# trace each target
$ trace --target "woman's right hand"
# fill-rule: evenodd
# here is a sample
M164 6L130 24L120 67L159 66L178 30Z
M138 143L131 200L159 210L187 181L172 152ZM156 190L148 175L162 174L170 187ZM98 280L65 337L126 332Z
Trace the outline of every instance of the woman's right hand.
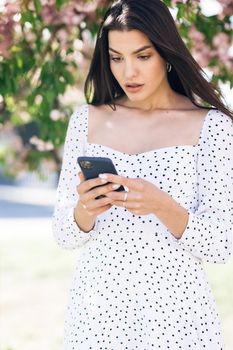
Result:
M103 196L107 193L117 189L116 185L109 183L105 185L106 180L98 178L87 180L85 180L83 173L79 172L78 174L80 179L80 183L77 187L77 191L79 196L77 207L80 203L86 211L89 216L95 217L100 214L111 208L113 200L107 197L98 198L96 197Z

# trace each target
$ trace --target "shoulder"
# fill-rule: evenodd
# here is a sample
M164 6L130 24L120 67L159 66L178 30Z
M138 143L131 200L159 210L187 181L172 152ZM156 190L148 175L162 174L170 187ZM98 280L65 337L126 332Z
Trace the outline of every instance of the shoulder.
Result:
M202 122L203 122L207 124L213 125L213 123L220 125L228 125L228 127L233 124L232 123L233 119L226 114L219 110L215 108L214 107L210 109L203 107L198 106L193 104L187 97L179 95L177 95L177 105L182 107L180 108L185 110L184 111L187 109L188 113L187 114L189 118L189 121L191 121L195 124L196 123L200 123L200 126Z
M221 111L217 109L210 109L206 117L207 121L208 131L211 132L211 131L214 132L218 131L219 132L232 132L233 126L233 119L229 116Z
M82 105L75 108L68 121L67 133L69 136L74 135L80 135L80 133L84 133L86 129L87 122L87 118L88 108L87 110L88 105L86 104L82 104Z
M93 132L98 129L101 124L109 117L109 113L112 111L109 105L101 105L97 106L85 103L75 109L70 118L69 125L70 128L75 129L81 132L85 132L88 130L89 134Z
M88 106L87 104L83 104L75 108L71 115L69 119L68 126L69 129L79 129L83 127L84 128L85 126L88 114Z
M214 153L214 149L219 152L223 151L224 152L226 151L233 154L233 149L232 151L233 143L233 125L232 118L227 115L221 111L217 109L210 109L205 119L201 136L200 143L202 149L205 145L211 148Z
M209 110L210 118L212 120L216 120L216 121L218 120L224 122L224 121L227 122L231 122L233 121L232 118L225 113L221 111L218 109L217 109L214 108Z
M90 104L86 105L88 109L90 114L92 114L97 115L101 113L101 114L104 113L108 113L112 110L110 106L110 105L105 104L99 105L95 105Z
M95 132L101 125L106 122L112 114L114 112L109 105L104 104L96 106L94 105L88 104L90 105L87 105L88 110L87 115L88 113L88 125L89 133Z
M82 104L82 105L75 108L71 116L71 119L76 119L83 115L86 115L88 112L88 106L90 105L86 104Z

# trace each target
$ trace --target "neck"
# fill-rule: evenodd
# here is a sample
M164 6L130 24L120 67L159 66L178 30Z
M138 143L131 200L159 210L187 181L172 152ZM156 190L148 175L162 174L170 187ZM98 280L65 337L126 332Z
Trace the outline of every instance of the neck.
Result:
M150 111L160 109L176 109L177 107L177 103L180 96L180 95L170 88L170 86L165 86L167 87L164 87L158 91L151 97L146 100L134 101L130 100L126 95L122 98L120 100L118 104L129 108L133 108L138 109L144 111Z

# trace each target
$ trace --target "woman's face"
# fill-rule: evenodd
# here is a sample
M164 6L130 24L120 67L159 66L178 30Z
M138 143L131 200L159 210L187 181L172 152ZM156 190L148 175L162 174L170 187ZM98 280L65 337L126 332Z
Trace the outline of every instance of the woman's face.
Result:
M109 32L109 46L110 66L112 73L127 96L131 101L140 102L152 101L156 94L158 96L164 91L164 87L168 86L166 68L166 63L158 53L149 39L141 32L137 30L123 31L113 30Z

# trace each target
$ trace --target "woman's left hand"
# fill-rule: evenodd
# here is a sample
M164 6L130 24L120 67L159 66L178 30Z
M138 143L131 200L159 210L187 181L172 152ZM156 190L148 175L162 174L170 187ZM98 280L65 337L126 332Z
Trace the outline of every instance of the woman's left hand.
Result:
M128 191L115 191L109 192L105 195L115 201L112 204L117 206L124 207L132 213L137 215L141 215L154 214L161 208L168 195L168 194L161 190L150 182L140 178L127 178L122 176L111 174L100 174L100 178L106 178L108 182L121 185L128 188Z

